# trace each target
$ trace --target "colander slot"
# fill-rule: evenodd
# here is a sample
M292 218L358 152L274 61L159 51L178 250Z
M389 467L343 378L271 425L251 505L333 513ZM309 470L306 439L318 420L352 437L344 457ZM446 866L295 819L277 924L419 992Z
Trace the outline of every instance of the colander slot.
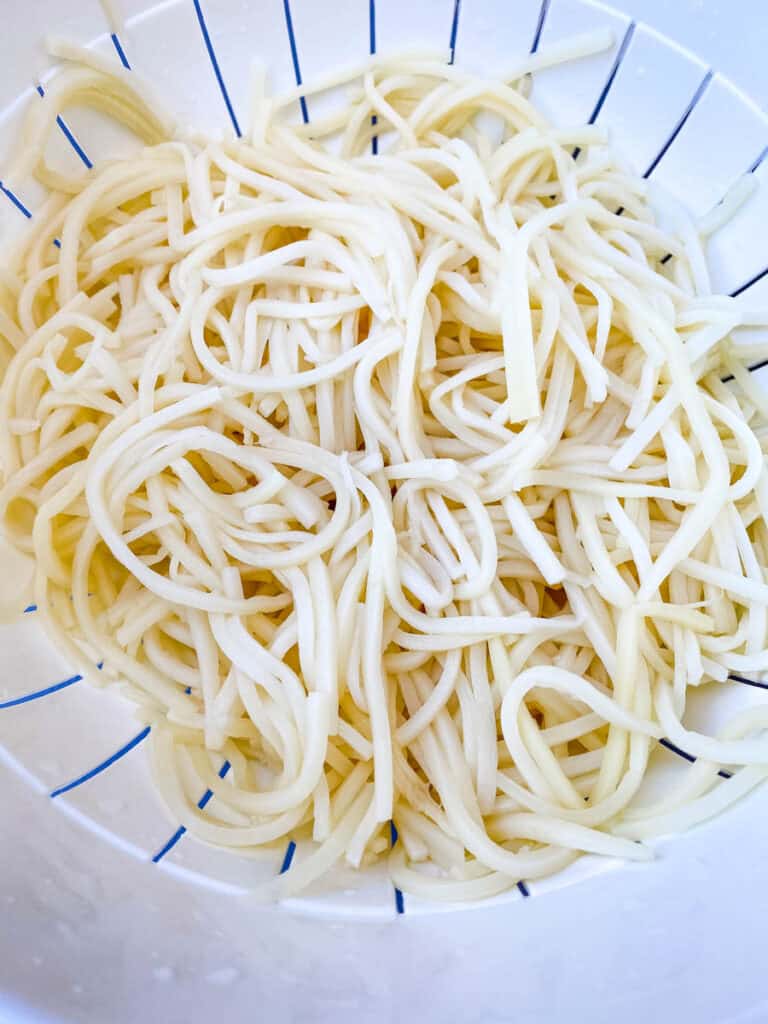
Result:
M623 37L608 76L588 120L588 124L592 125L596 122L611 89L619 69L623 61L636 28L636 22L632 21L628 26ZM577 146L573 151L573 158L577 160L582 148Z
M759 155L755 161L750 167L748 173L755 173L764 161L768 155L768 144L762 151Z
M692 764L697 761L697 757L685 751L667 739L663 738L659 740L659 744L666 749ZM719 770L718 775L726 780L732 778L732 773L725 770Z
M588 119L588 124L594 124L597 120L610 91L620 67L626 55L630 43L634 35L636 27L636 22L632 21L628 26L621 42L611 69L594 107Z
M0 191L26 219L32 219L32 213L14 192L0 181Z
M176 830L170 838L152 858L152 862L156 864L160 862L176 845L181 839L187 831L186 827L182 825Z
M151 726L147 726L136 735L107 758L82 775L68 783L54 790L49 794L52 799L60 796L80 786L99 775L121 759L142 743L147 737L151 730Z
M450 51L449 64L452 65L455 63L456 47L461 6L461 0L454 0L453 12L452 17L449 41L449 53Z
M598 123L608 130L612 144L638 174L652 162L669 138L669 125L675 113L686 106L708 68L704 63L663 38L640 21L619 47L624 51L608 91L602 99Z
M56 118L57 125L75 153L79 158L87 169L92 169L93 164L82 146L79 142L70 128L61 115ZM42 84L36 84L36 90L41 99L46 95Z
M396 913L400 915L405 914L405 909L404 896L401 890L395 885L394 892ZM396 827L394 821L390 821L390 846L394 847L398 841L398 832ZM456 8L457 10L460 4L457 1Z
M283 0L284 14L296 84L300 87L303 83L299 58L289 0ZM303 95L299 100L303 122L308 123L310 119L306 99Z
M662 147L643 174L643 178L649 178L668 151L683 128L711 82L714 72L710 68L706 73L678 121Z
M288 844L280 869L280 874L285 874L290 869L296 850L296 844L292 839Z
M541 39L550 5L550 0L541 0L541 4L532 42L530 50L532 54L537 52Z
M414 51L423 50L437 55L444 54L447 61L450 56L450 48L454 18L458 29L455 0L421 0L420 4L415 2L408 11L407 34L408 49ZM379 3L376 15L377 53L402 53L405 39L402 14L394 4ZM476 0L478 8L484 6Z
M768 690L768 683L752 679L736 674L731 673L728 679L748 686L766 690Z
M0 703L0 710L7 709L29 703L69 687L82 680L82 675L76 674L49 686L18 697Z
M752 194L730 220L711 237L708 248L708 256L713 286L716 290L736 296L753 289L750 295L750 301L763 307L768 300L768 282L766 278L768 271L764 240L760 227L768 222L768 161L762 151L756 160L752 161L752 171L757 187ZM763 119L763 132L768 135L768 121Z
M113 32L109 35L118 57L123 67L127 70L131 70L131 66L127 58L125 51L117 33Z
M593 32L612 35L613 41L607 48L583 58L540 69L533 76L531 99L535 106L558 127L571 127L585 124L594 110L596 103L607 83L614 77L623 58L619 53L632 19L621 12L568 0L559 0L549 5L541 31L536 40L536 51L544 51L556 44L571 42L574 38Z
M369 51L370 55L375 55L377 51L376 48L376 17L375 0L369 0ZM372 152L375 156L378 152L378 137L377 135L372 138L371 143ZM378 122L378 117L374 114L371 119L371 123L374 127Z
M768 276L768 267L766 267L754 275L730 293L731 297L737 297ZM756 369L766 364L766 361L749 368Z
M160 850L152 857L152 862L157 864L175 847L188 830L185 826L181 825L173 834ZM202 810L206 807L214 795L211 789L207 788L203 795L197 803L197 807ZM230 762L225 760L217 773L221 779L225 778L231 767Z
M716 73L705 94L701 98L654 177L665 189L681 199L694 215L706 215L739 178L759 167L768 136L768 126L764 118L751 104L747 104L732 84Z
M193 0L194 7L205 46L211 64L223 99L235 133L238 138L242 137L240 126L233 106L207 26L200 0Z
M358 0L354 3L331 4L324 8L322 18L318 18L316 0L280 0L280 11L276 16L283 37L287 43L286 56L290 55L291 88L300 81L304 84L312 84L337 70L356 65L367 55L376 51L378 28L375 5L372 1ZM321 120L348 106L348 91L346 86L338 86L314 94L310 97L299 98L293 110L304 122ZM329 139L326 145L335 152L341 139Z

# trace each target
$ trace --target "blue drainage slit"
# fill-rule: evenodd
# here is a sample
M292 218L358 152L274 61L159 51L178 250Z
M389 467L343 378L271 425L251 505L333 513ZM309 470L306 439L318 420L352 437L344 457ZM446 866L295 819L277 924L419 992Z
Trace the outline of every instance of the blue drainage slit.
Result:
M768 146L766 146L750 166L746 170L745 175L754 174L759 168L765 160L768 155ZM733 184L726 191L723 197L718 201L717 206L721 206L733 187ZM673 258L671 254L667 254L660 262L664 264ZM746 289L751 283L755 283L755 279L742 286L741 290ZM731 375L723 379L724 382L734 379ZM757 280L763 275L758 275ZM731 295L739 294L738 291ZM764 270L763 274L768 272Z
M50 797L55 798L76 788L100 774L121 759L146 739L152 728L147 725L142 731L102 762L81 776L51 792Z
M404 897L402 891L396 887L394 889L396 914L401 915L405 914Z
M235 133L238 138L242 137L240 126L225 83L219 62L214 49L201 5L199 0L193 0L195 10L203 39L218 85Z
M202 810L204 809L213 797L213 791L208 787L205 792L198 802L197 807ZM220 779L224 779L229 771L231 766L229 761L225 760L218 771L218 775Z
M61 116L57 116L57 123L60 129L85 167L89 170L93 168L93 164L85 151L75 137L66 123Z
M93 164L83 148L76 138L66 122L64 120L60 114L56 119L56 123L74 151L84 165L89 170L93 168ZM45 95L44 87L38 83L36 90L42 99Z
M172 850L185 834L187 830L185 826L180 826L161 849L152 857L152 862L157 864Z
M521 880L517 882L517 887L519 891L524 898L530 898L530 892L528 887L525 882Z
M767 267L757 273L733 291L730 293L731 297L737 297L764 278L768 275L768 267Z
M78 674L43 689L9 700L0 703L0 710L7 709L29 703L69 687L81 681L83 677Z
M618 50L607 79L598 98L587 123L591 125L595 123L609 94L619 69L623 61L636 28L636 24L633 20L628 26ZM581 147L577 146L572 152L573 160L577 159L581 152Z
M747 366L746 369L751 373L768 366L768 357L756 363ZM730 675L729 678L750 685L761 687L765 685L757 682L749 680L739 676ZM721 378L721 383L728 383L734 380L734 377L731 373Z
M714 72L710 69L703 78L670 135L643 175L647 179L655 170L678 136L701 99L713 78Z
M399 888L395 886L394 891L396 913L402 916L405 912L404 896L402 892ZM393 848L398 841L398 832L396 827L394 821L390 821L390 844Z
M369 52L372 56L376 54L376 19L375 0L369 0ZM371 142L372 152L375 156L378 152L378 136L374 135ZM376 126L378 122L377 116L374 114L371 118L371 125Z
M292 864L296 849L296 843L291 839L287 847L279 873L282 875L288 872Z
M159 851L153 855L152 862L156 864L160 862L178 843L188 831L186 827L181 824ZM197 807L202 810L206 807L214 795L211 789L207 788L203 795L197 803ZM230 762L225 760L217 773L221 779L225 778L231 766Z
M283 0L284 14L296 84L300 87L303 83L298 53L289 0ZM306 100L305 96L301 96L299 101L303 122L308 124L310 119Z
M690 763L695 763L696 757L684 751L668 740L663 738L658 741L662 746L686 760Z
M204 809L207 805L213 795L213 790L207 789L201 798L197 805L200 810Z
M23 609L24 614L29 614L37 611L37 605L33 603L29 605Z
M730 673L729 679L736 682L753 687L761 689L768 690L768 683L752 679L736 674ZM766 360L762 365L768 364L768 360Z
M619 48L605 84L590 116L588 122L591 125L595 123L612 87L617 74L627 52L628 48L636 29L636 24L633 20L629 25L625 33Z
M28 219L32 219L32 214L30 211L14 192L0 181L0 191L16 208L20 212Z
M734 290L729 293L731 297L737 297L764 278L768 275L768 267L765 267L743 283ZM766 146L748 169L746 174L754 174L759 168L768 156L768 146ZM768 361L762 361L747 368L751 372L768 364ZM732 375L728 375L727 377L723 378L723 382L727 382L733 379ZM722 203L725 197L719 201Z
M550 5L550 0L541 0L541 4L530 52L532 54L536 53L539 47L543 30Z
M286 873L290 870L296 850L296 843L291 839L286 849L279 874L281 875ZM405 911L404 895L398 887L394 886L394 892L395 910L398 915L403 915ZM390 821L390 844L392 848L398 841L398 834L397 829L393 821ZM173 845L179 840L175 839Z
M456 46L461 6L461 0L454 0L453 14L452 19L449 43L450 56L448 64L453 65L455 62Z
M112 32L110 37L118 57L123 67L127 70L131 70L131 66L128 60L118 35L114 32Z
M692 764L697 761L697 757L683 750L667 739L662 738L658 742L668 750ZM731 779L732 773L722 769L716 774L725 779Z
M761 165L765 160L768 155L768 145L762 151L754 162L749 168L748 173L755 173Z

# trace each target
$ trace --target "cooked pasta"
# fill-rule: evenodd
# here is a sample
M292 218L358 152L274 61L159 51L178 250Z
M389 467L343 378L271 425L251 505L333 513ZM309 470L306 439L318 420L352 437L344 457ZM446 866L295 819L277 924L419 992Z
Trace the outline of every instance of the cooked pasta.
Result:
M766 399L744 366L765 347L734 343L736 327L766 325L765 313L711 292L702 240L718 219L696 226L675 209L673 233L658 226L646 182L624 168L598 127L552 128L526 97L536 68L606 45L591 37L525 59L503 80L479 79L427 55L375 59L316 88L345 87L348 101L318 123L293 123L298 92L271 99L257 77L247 137L216 141L181 135L127 74L60 44L66 64L30 115L12 182L34 174L51 195L0 274L0 329L6 364L0 396L1 517L6 542L34 560L34 598L48 634L90 682L120 688L150 725L154 777L173 817L203 841L240 850L307 841L293 868L260 891L277 898L303 889L344 859L356 868L387 859L396 886L431 899L475 899L550 874L585 852L642 861L653 854L640 840L706 820L753 787L768 773L768 707L750 707L708 736L685 723L692 688L734 686L729 673L760 676L768 667ZM47 137L61 110L82 102L98 106L144 141L135 155L70 179L46 162ZM651 801L641 794L652 752L663 738L699 760ZM215 798L201 811L197 800L205 787ZM390 849L390 820L401 840Z

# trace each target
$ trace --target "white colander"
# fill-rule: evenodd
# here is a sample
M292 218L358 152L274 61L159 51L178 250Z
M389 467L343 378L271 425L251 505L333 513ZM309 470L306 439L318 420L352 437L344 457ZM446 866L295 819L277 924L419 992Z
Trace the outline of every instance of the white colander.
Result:
M0 1020L7 1020L202 1021L217 1013L235 1022L270 1016L281 1021L590 1021L659 1019L704 1022L768 1020L759 937L768 876L768 792L759 791L715 824L658 846L658 861L638 868L585 858L555 879L526 885L469 913L449 913L394 891L384 872L360 877L340 870L326 887L274 909L257 908L239 896L250 884L291 866L294 844L270 856L238 857L201 845L168 817L152 788L142 747L148 735L121 697L89 688L46 643L30 605L17 624L0 627ZM252 59L267 63L275 92L366 55L417 46L442 47L453 62L486 73L505 69L517 56L578 32L607 27L614 33L614 47L601 55L537 74L532 99L556 123L596 122L610 129L616 147L642 175L651 176L696 214L706 213L747 172L765 183L710 244L714 288L768 303L768 119L759 106L768 102L768 8L763 0L717 4L700 0L623 0L623 11L586 0L171 0L121 0L126 26L107 22L98 0L0 0L0 165L13 153L21 111L44 88L47 74L39 42L48 33L66 34L142 73L181 121L215 134L241 131ZM78 110L58 125L57 158L75 166L130 152L129 140L94 114ZM12 191L0 183L0 238L20 229L42 199L33 189ZM330 94L298 104L295 116L311 120L340 99ZM671 772L688 755L669 745L656 772ZM736 701L768 699L768 691L734 687ZM693 716L713 713L694 703ZM201 792L201 809L213 798Z

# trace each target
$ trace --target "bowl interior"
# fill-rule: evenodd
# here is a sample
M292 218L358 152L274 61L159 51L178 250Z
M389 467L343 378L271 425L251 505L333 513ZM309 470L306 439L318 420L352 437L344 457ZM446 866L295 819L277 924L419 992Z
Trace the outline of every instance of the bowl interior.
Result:
M107 24L93 4L77 4L48 30L64 29L141 74L179 120L214 134L239 133L246 124L250 66L255 57L267 65L275 92L375 53L417 48L439 51L470 70L501 74L528 52L593 29L610 29L614 44L600 55L536 73L532 100L558 125L595 122L609 130L616 148L637 171L682 202L693 218L708 212L745 173L768 185L768 119L752 101L717 71L652 28L617 11L586 0L516 0L515 4L486 1L462 5L452 0L423 0L418 4L344 2L318 4L311 0L261 0L257 11L245 0L168 2L147 8L143 0L130 0L127 24ZM159 803L148 775L144 746L147 735L120 696L87 687L46 643L30 607L18 623L0 627L0 759L24 781L27 799L47 800L62 829L78 826L92 834L93 864L127 856L146 863L146 868L222 893L235 893L285 867L288 849L239 857L206 846L180 831ZM712 283L718 292L748 292L757 304L768 302L764 227L768 222L768 187L761 188L710 244ZM306 914L372 918L446 910L411 898L399 901L383 871L359 875L340 868L330 883L289 904ZM53 144L57 160L72 167L129 152L135 143L93 112L74 109ZM21 48L3 73L18 85L18 96L0 116L0 164L14 152L23 105L35 100L28 52ZM732 687L691 702L689 722L710 726L735 707L766 698L759 690ZM34 215L43 195L31 186L22 193L3 188L0 198L0 229L12 234ZM512 891L495 902L515 901L616 867L612 862L586 857L560 876ZM317 117L345 99L340 92L329 92L296 106L294 117ZM675 752L659 750L648 786L660 785L685 762ZM44 84L48 72L38 59L35 71Z

